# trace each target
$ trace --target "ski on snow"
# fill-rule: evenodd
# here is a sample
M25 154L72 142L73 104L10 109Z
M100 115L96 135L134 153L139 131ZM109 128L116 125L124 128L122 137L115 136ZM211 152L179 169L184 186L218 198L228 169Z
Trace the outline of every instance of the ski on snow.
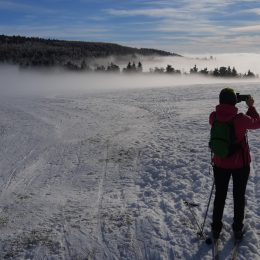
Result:
M241 240L235 240L234 243L231 253L231 260L236 260L237 258L239 245L240 245Z
M242 240L243 242L243 237L239 238L239 239L234 237L234 241L232 250L231 251L231 258L229 259L234 260L236 260L238 255L239 247L241 243ZM245 232L245 230L243 230L243 235Z
M220 258L219 241L219 239L214 239L212 245L212 259L215 260L219 260ZM238 250L241 240L235 240L233 246L231 250L230 257L228 259L232 260L236 260L238 255Z
M211 259L215 260L219 260L219 239L214 239L212 245L212 256L213 258Z

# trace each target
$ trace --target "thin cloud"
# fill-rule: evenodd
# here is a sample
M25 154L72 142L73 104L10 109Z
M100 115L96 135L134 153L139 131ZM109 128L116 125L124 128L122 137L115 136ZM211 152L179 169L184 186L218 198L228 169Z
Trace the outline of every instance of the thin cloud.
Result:
M199 23L193 22L193 26L192 31L189 25L191 23L187 22L183 22L179 21L181 22L172 22L174 23L169 22L165 22L159 25L155 28L153 30L158 32L173 33L180 33L192 35L192 34L196 34L202 36L206 34L214 34L222 32L225 27L221 26L213 26L206 23Z
M161 41L161 46L169 46L169 41L172 40L172 44L177 52L183 46L190 49L198 49L202 46L203 49L208 48L224 49L226 48L233 51L237 48L239 50L248 48L257 49L257 39L246 35L251 32L256 32L260 30L260 25L256 25L248 24L249 20L244 16L241 20L241 15L248 13L260 14L260 8L252 8L254 5L247 9L243 6L244 9L237 7L245 2L252 3L252 1L216 0L207 0L195 1L191 0L175 1L165 1L145 1L146 7L128 10L126 9L112 9L106 10L109 14L120 17L131 16L139 16L151 18L156 18L156 21L147 26L141 25L134 29L136 33L144 31L144 32L156 35L157 42Z
M260 15L260 8L255 8L251 9L245 10L245 12L252 13L259 15Z
M230 29L231 32L258 32L259 34L260 30L260 24L256 24L258 25L250 25L246 26L236 27Z
M106 12L111 15L120 16L140 16L159 17L163 18L168 17L176 17L176 16L180 17L183 15L183 11L181 15L180 11L174 8L160 8L156 9L137 9L133 10L113 9L107 9Z
M123 16L127 15L128 16L134 16L139 15L159 17L171 17L175 14L182 13L182 14L189 13L190 16L192 12L193 13L205 13L212 12L218 10L223 9L231 5L231 1L224 0L220 0L202 1L185 0L181 1L150 1L141 3L147 6L151 6L151 8L139 8L128 10L130 9L107 9L106 11L112 15Z

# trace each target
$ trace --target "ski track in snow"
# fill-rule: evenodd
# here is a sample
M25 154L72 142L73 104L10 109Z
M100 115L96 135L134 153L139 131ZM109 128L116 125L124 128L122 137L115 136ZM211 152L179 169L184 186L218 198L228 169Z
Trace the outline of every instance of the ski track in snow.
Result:
M199 207L194 209L200 223L202 223L213 180L208 147L209 130L208 117L217 102L218 93L225 86L221 84L199 85L165 88L84 94L77 96L16 97L2 98L0 104L0 168L1 172L0 185L1 189L0 198L0 259L157 259L211 259L211 248L196 236L197 228L188 209L182 201L186 200L198 203ZM247 192L246 231L245 238L239 249L239 259L259 259L260 214L259 207L260 131L256 130L248 133L253 161ZM230 188L223 219L224 225L221 244L221 259L228 259L232 246L232 236L231 227L233 215L232 191ZM240 84L239 92L252 93L255 98L257 108L260 95L257 85L251 84L247 86ZM213 198L204 231L209 232L211 219ZM245 107L240 104L240 110L245 111Z

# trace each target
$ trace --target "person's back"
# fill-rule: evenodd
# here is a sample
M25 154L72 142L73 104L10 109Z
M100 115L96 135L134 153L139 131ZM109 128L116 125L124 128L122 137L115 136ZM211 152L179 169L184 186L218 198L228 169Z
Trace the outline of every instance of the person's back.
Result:
M253 105L252 98L251 100L252 104L250 105L246 114L240 113L238 115L238 110L235 105L229 104L220 104L216 107L216 111L212 112L209 119L210 125L213 125L215 118L221 122L232 122L234 126L235 132L235 139L236 143L241 145L241 149L237 149L239 150L227 158L221 158L217 156L213 157L213 164L222 168L228 168L233 169L242 167L246 164L250 164L251 159L250 156L249 149L246 137L246 133L248 129L256 129L260 128L260 119L259 115Z
M234 125L235 141L238 147L231 155L224 158L213 154L212 162L213 164L214 178L216 189L214 204L213 215L212 230L214 239L217 239L222 228L222 219L229 182L231 175L233 180L234 214L234 221L232 226L236 236L241 236L242 232L244 216L245 198L245 193L247 181L249 176L251 159L246 133L248 129L256 129L260 128L260 119L259 115L254 107L254 100L250 95L246 101L248 106L248 110L246 114L238 113L238 110L236 106L237 98L233 89L225 88L220 92L219 99L219 105L217 105L216 110L210 114L209 122L212 127L216 119L220 122L230 122Z

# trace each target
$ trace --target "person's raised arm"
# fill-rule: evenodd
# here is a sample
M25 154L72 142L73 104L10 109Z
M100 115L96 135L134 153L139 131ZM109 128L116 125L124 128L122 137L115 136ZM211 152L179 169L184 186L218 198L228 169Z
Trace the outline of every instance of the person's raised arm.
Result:
M259 119L260 118L259 115L254 106L254 100L250 95L249 97L246 101L247 107L248 105L248 110L246 114L246 115L255 119Z

